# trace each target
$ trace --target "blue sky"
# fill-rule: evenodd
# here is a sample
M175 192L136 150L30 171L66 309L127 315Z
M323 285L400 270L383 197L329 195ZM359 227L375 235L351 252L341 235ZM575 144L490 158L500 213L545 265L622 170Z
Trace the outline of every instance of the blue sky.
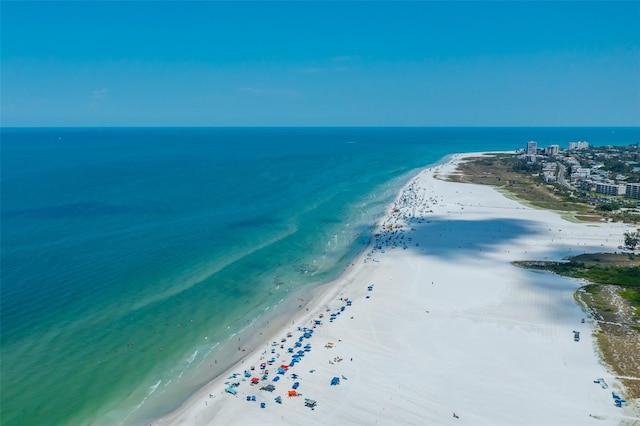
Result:
M184 2L8 2L1 2L1 126L640 126L640 2L482 2L340 2L222 2L206 1Z

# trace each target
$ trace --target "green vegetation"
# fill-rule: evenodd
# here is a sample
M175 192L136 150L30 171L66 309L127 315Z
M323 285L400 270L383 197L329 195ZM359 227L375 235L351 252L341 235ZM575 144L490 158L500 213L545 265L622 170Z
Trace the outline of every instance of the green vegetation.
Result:
M624 234L625 246L633 251L640 242L640 230L639 230L635 232L625 232Z
M609 202L601 204L596 208L601 211L610 212L615 211L620 209L620 204L616 202Z
M616 255L602 253L578 256L566 262L543 262L539 261L531 262L523 261L514 263L525 268L550 271L563 276L585 279L593 283L595 283L584 288L593 294L598 294L598 285L617 285L624 289L619 293L634 306L640 309L640 259L632 258L624 254ZM613 263L612 256L618 256L617 263Z

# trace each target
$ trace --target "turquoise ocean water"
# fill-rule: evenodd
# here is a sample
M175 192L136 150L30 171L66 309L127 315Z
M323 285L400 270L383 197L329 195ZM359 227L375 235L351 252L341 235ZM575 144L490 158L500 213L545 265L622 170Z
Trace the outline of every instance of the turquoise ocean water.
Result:
M373 225L404 183L421 168L437 162L454 152L522 149L528 140L537 140L541 147L584 139L595 145L626 145L640 142L639 128L139 128L129 129L75 128L3 129L1 135L1 420L3 425L70 424L141 424L170 411L238 357L238 338L243 342L267 320L297 307L297 297L338 275L367 242Z

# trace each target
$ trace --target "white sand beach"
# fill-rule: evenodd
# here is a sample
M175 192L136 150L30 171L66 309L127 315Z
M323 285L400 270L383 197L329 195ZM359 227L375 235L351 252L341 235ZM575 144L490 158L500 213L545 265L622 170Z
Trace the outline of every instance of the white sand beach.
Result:
M387 425L410 424L523 425L585 425L640 424L638 405L633 401L619 409L613 404L612 391L624 398L626 393L612 373L600 363L592 334L595 325L573 298L574 290L584 284L579 281L522 269L510 264L517 260L558 260L584 252L617 251L626 229L636 229L619 223L571 223L555 213L531 208L509 199L491 187L448 182L435 178L453 172L458 161L470 154L454 155L446 164L426 169L408 183L379 225L378 235L338 280L322 287L307 310L292 318L287 327L265 339L264 345L190 399L179 410L153 424L168 425ZM292 355L309 344L311 349L283 374L277 374L278 366L291 363ZM293 347L306 329L312 330L311 338L302 338L300 347ZM262 380L261 363L267 363L267 380ZM287 396L296 381L298 396ZM236 382L235 396L224 391ZM304 405L307 399L317 401L313 409ZM273 383L273 392L259 389ZM574 342L574 331L580 332L580 340ZM593 382L602 377L607 386ZM337 385L330 384L334 377L341 379ZM258 378L259 383L251 386L251 378Z

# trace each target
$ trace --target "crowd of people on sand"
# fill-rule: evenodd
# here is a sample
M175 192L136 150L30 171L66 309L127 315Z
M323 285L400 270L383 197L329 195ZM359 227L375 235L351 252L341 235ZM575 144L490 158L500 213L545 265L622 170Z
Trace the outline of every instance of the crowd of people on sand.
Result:
M411 225L415 223L424 223L426 214L433 213L431 206L438 205L438 200L433 197L427 198L426 189L419 186L418 182L418 178L414 178L403 189L400 194L392 205L387 215L381 223L373 236L373 243L371 249L367 252L364 262L375 261L379 261L373 256L379 253L385 253L385 249L395 249L399 247L406 249L413 243L408 231L416 231ZM414 246L420 246L416 242Z

